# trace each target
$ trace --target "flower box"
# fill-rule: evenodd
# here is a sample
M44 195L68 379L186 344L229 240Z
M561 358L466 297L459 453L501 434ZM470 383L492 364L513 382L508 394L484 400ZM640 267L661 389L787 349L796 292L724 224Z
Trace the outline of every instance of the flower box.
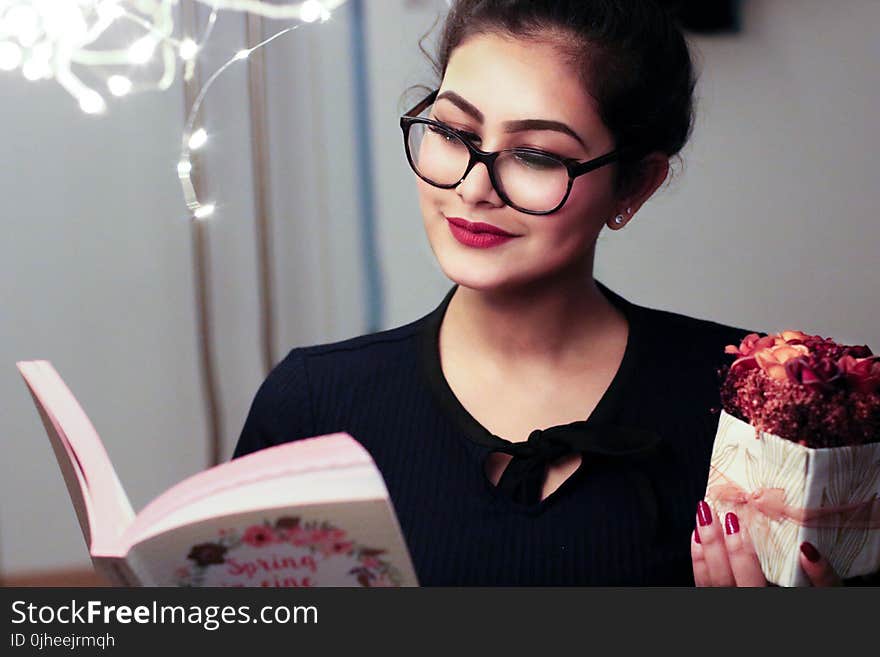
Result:
M737 514L753 542L766 579L781 586L810 585L799 564L799 547L804 540L813 544L843 579L880 572L880 359L866 346L849 346L795 330L762 337L751 333L738 347L731 345L725 351L738 357L729 368L722 369L721 410L712 456L705 499L722 518L729 510Z
M812 542L842 578L874 573L880 569L880 443L815 449L762 431L722 410L713 449L706 499L720 517L729 511L736 513L752 539L766 579L781 586L808 586L809 582L799 564L799 547L802 541Z

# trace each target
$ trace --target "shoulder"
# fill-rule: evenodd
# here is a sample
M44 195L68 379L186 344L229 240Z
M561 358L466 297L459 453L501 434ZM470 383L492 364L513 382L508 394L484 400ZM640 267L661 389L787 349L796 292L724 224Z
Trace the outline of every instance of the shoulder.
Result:
M370 396L378 387L389 386L396 370L403 377L412 372L417 340L426 317L403 326L331 343L294 348L274 367L259 387L253 399L235 452L237 456L277 443L318 434L322 431L327 408L349 408L355 400Z
M359 373L373 371L378 365L386 368L412 352L424 323L425 317L405 325L378 332L363 335L335 342L295 348L275 367L270 377L282 381L290 377L319 375L336 371L345 372L349 378Z
M691 408L707 409L718 407L722 370L734 360L725 350L726 345L739 345L745 336L756 331L751 329L667 310L638 306L634 310L640 332L638 361L641 369L640 378L643 394L655 397L665 404L686 409Z
M661 352L674 352L677 358L694 359L704 359L710 357L720 362L724 360L724 347L730 344L738 345L745 336L751 333L762 333L759 330L723 323L710 319L687 315L671 311L643 306L633 306L640 322L640 328L644 333L646 342L653 348Z

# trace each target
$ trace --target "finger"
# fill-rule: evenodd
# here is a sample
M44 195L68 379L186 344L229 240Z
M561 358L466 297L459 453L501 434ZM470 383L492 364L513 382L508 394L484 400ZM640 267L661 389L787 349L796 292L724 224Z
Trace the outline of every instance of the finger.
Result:
M842 585L840 577L836 574L831 565L818 551L811 543L805 541L801 544L800 551L800 564L805 573L813 586L817 587L838 586Z
M708 570L710 586L732 586L736 584L728 559L726 546L720 520L715 515L705 501L701 500L698 505L697 514L697 531L700 538L703 555Z
M708 568L704 558L699 536L696 529L692 532L691 545L691 553L695 585L698 587L705 587L710 586L710 580Z
M762 571L759 559L750 541L746 538L745 533L740 531L739 519L735 513L730 512L725 515L725 542L730 565L737 587L762 587L768 584Z

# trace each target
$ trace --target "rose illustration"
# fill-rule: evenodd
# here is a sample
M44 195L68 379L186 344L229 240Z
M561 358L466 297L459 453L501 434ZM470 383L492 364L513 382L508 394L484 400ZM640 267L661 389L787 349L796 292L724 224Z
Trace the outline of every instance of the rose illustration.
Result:
M274 534L268 526L255 525L248 528L242 537L242 541L254 547L262 547L267 544L275 542L276 538Z
M226 547L216 543L204 543L193 546L187 557L195 561L198 566L205 566L224 563L225 559Z

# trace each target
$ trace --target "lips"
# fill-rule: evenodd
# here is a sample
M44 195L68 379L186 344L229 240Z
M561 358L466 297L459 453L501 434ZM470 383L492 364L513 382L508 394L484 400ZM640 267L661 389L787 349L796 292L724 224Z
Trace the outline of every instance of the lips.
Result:
M506 237L516 237L516 235L507 232L493 225L481 222L470 222L462 218L454 217L446 217L447 221L451 224L457 227L475 234L488 234Z

